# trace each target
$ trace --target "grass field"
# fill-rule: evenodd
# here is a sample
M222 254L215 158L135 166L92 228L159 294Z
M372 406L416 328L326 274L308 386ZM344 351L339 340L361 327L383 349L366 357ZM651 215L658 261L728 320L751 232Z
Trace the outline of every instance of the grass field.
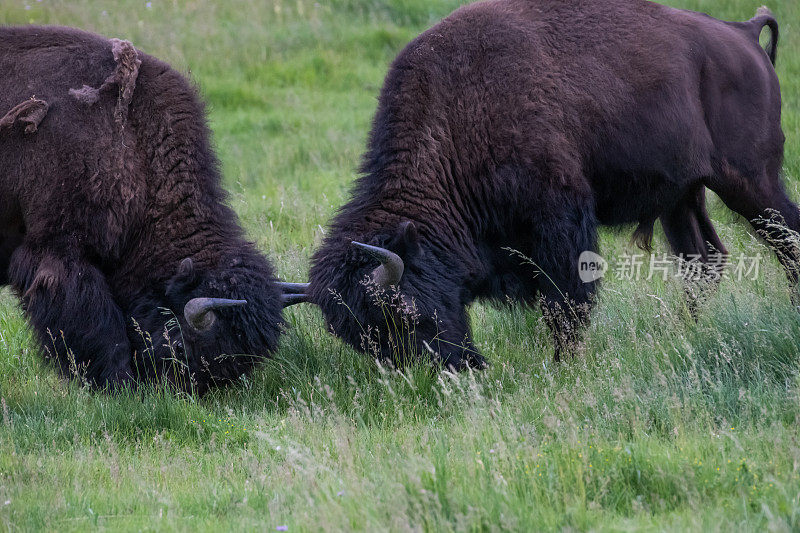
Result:
M609 279L603 284L582 358L553 366L550 340L538 310L504 311L478 305L471 311L476 342L493 366L480 374L435 375L423 367L391 373L328 335L318 312L309 306L288 311L289 328L277 357L242 385L197 400L151 389L142 397L97 395L61 380L37 358L32 337L10 291L0 291L0 524L7 530L163 529L344 530L498 530L589 529L800 530L800 314L791 306L783 272L751 230L711 197L712 218L731 253L764 256L758 280L724 281L695 323L687 314L679 281ZM347 197L387 65L406 42L460 4L452 0L309 0L177 1L4 0L0 5L0 24L46 23L72 25L124 39L190 73L206 99L231 201L251 236L274 261L282 278L301 281L330 216ZM782 28L778 66L784 96L785 175L792 198L800 196L800 5L793 0L770 0ZM678 5L728 19L749 19L762 0L673 0ZM600 251L607 258L633 252L629 228L603 232ZM656 250L666 251L663 235L657 232Z

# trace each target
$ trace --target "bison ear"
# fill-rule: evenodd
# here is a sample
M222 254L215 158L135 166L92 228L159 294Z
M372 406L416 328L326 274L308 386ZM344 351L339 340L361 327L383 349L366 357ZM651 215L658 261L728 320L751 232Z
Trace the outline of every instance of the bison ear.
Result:
M178 276L183 277L190 277L194 270L194 265L192 259L187 257L188 258L183 259L180 264L177 272Z
M196 276L194 264L192 259L187 257L181 261L176 274L175 279L181 282L190 284L194 283Z
M197 285L197 275L193 261L189 258L185 258L180 263L175 274L169 281L166 288L166 294L169 295L181 294L191 290Z
M415 224L411 221L404 221L399 225L394 247L399 255L405 258L409 258L416 254L419 250L419 235Z

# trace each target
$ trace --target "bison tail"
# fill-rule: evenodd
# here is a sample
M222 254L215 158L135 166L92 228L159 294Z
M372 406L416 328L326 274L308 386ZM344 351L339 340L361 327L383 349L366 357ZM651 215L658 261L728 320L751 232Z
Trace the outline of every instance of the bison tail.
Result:
M779 36L779 30L777 21L771 11L767 7L763 6L757 10L756 16L748 22L753 31L755 39L758 40L762 31L765 26L769 27L771 34L769 42L766 48L766 51L772 64L775 65L777 56L777 48Z

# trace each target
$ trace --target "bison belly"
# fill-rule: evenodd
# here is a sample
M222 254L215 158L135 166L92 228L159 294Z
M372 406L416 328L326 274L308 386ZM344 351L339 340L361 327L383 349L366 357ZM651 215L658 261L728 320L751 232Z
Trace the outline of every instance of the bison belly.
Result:
M676 83L670 87L637 97L633 106L599 130L597 148L589 159L588 175L595 193L598 220L604 224L621 224L655 219L673 207L692 186L712 174L713 143L704 121L704 113L701 101Z

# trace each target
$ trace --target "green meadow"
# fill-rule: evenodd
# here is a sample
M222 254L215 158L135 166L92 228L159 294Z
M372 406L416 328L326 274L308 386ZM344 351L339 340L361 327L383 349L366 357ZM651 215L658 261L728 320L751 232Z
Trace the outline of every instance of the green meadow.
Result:
M709 193L710 210L720 235L734 256L760 257L758 275L727 279L704 303L697 322L687 312L681 282L672 276L632 279L611 271L604 281L580 357L554 366L551 341L539 310L474 305L471 314L476 343L492 365L486 371L455 375L421 366L394 372L349 349L328 333L317 309L301 305L286 311L288 326L277 356L242 384L197 399L153 387L140 394L99 395L59 378L41 359L12 291L0 288L0 521L4 530L289 530L599 530L800 531L800 318L779 264L749 227ZM460 5L457 0L262 0L208 1L4 0L0 5L0 24L61 24L126 39L191 76L205 99L230 198L251 238L273 260L282 279L304 281L310 256L324 234L327 221L349 195L387 65L409 40ZM800 4L792 0L770 0L782 30L778 56L786 137L785 180L793 200L800 197ZM670 0L671 4L730 20L749 19L763 0ZM599 252L608 259L638 253L630 241L633 227L602 231ZM662 232L656 228L655 253L668 252Z

